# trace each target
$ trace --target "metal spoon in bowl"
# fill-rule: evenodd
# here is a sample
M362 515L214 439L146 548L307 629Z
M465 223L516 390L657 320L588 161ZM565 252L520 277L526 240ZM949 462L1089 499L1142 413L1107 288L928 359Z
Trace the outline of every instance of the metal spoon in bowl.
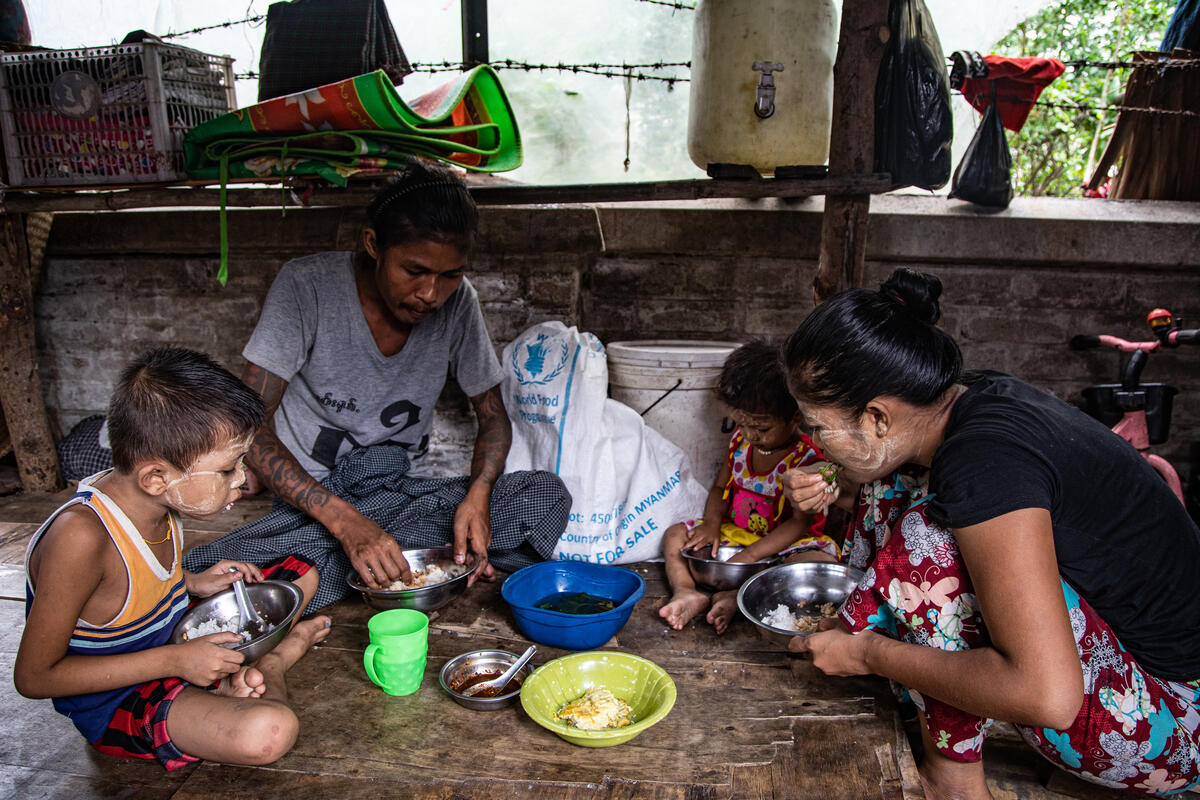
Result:
M525 665L532 657L537 649L536 645L531 645L503 674L496 678L481 682L468 687L461 693L467 696L478 696L480 692L489 689L503 690L511 680Z
M240 577L234 581L232 585L241 620L242 629L251 632L252 638L266 632L269 624L258 614L249 598L244 579Z

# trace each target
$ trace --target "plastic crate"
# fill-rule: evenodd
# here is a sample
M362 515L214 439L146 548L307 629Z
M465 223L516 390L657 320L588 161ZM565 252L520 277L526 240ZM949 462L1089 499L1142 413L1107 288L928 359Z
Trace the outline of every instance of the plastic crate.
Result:
M232 59L172 45L147 42L85 49L33 51L0 55L0 120L8 185L16 187L64 186L169 182L184 179L183 137L190 128L235 108Z

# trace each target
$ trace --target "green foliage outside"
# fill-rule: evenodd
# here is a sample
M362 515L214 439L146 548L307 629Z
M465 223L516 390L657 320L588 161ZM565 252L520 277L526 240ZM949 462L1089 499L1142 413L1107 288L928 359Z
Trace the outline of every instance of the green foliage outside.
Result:
M996 44L993 52L1003 55L1056 57L1063 61L1128 62L1133 51L1157 50L1177 2L1173 0L1062 0L1024 21ZM1037 105L1019 134L1007 133L1013 161L1013 188L1016 195L1078 197L1110 137L1118 112ZM1084 105L1096 108L1120 104L1130 70L1067 66L1068 70L1045 90L1038 101L1066 106Z

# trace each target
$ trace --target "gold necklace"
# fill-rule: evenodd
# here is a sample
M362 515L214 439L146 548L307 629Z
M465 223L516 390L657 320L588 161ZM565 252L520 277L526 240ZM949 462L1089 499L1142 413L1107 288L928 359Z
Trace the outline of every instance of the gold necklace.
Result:
M168 520L167 529L167 533L163 538L156 541L151 541L142 536L144 542L149 545L157 545L165 542L171 537L172 531L170 520Z

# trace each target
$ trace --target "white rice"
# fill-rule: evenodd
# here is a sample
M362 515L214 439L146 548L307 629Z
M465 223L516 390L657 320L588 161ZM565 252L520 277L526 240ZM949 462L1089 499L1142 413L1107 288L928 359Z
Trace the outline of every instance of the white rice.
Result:
M775 628L798 632L800 628L798 619L787 606L783 604L779 604L771 611L762 617L761 621L765 624Z
M806 615L802 616L794 613L785 604L780 604L762 618L761 622L775 628L802 633L811 633L817 631L819 626L819 618ZM832 602L821 604L817 609L821 617L832 618L836 616L839 608ZM800 609L804 607L806 603L802 601L799 605Z
M444 570L441 566L434 564L422 570L413 570L412 575L412 581L406 584L401 580L396 580L384 588L388 591L396 591L407 590L429 586L449 580L457 575Z
M237 620L223 621L215 618L206 620L197 625L189 626L185 629L184 638L188 640L222 632L229 632L237 634L241 637L241 641L248 641L251 637L249 633L241 630ZM236 647L240 642L233 642L222 645L228 647Z

